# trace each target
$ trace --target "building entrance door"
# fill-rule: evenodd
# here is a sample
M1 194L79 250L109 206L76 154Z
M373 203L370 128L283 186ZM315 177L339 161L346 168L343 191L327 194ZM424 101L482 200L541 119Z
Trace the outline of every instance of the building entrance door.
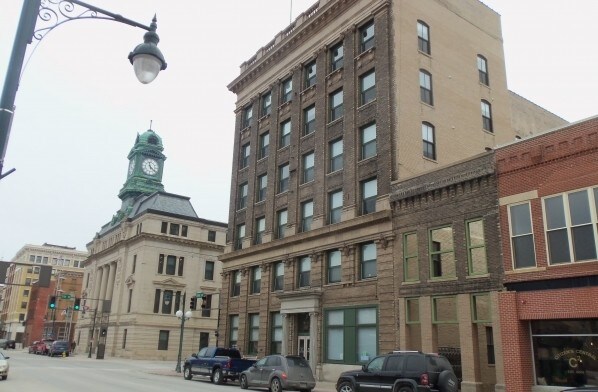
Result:
M298 355L304 357L308 362L310 359L310 340L309 336L299 336L298 345Z

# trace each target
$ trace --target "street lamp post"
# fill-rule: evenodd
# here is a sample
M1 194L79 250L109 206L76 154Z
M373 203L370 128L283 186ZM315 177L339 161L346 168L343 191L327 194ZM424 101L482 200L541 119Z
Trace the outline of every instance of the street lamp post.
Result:
M24 0L19 22L0 100L0 179L15 171L14 167L3 174L3 167L15 108L14 103L23 66L24 59L27 47L33 40L41 41L46 34L54 28L66 22L81 19L104 19L122 23L147 30L144 36L144 43L140 44L130 53L128 57L133 66L136 76L141 83L147 84L155 79L160 70L165 70L167 65L161 52L157 46L159 38L156 32L157 26L156 15L153 19L151 25L147 26L78 0ZM50 26L44 26L35 30L38 17L43 22L49 22Z
M181 373L181 362L184 328L185 321L191 318L192 314L191 309L183 313L183 310L178 310L175 314L181 321L179 346L178 350L177 363L175 369L176 373ZM186 294L184 294L183 299L183 309L184 307Z

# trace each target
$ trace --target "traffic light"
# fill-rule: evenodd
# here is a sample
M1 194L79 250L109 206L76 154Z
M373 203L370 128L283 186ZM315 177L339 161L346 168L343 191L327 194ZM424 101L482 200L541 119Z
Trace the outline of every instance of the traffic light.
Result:
M56 309L56 296L51 296L49 302L48 307L51 309Z
M80 309L80 303L81 299L79 298L75 298L73 309L76 311L79 311Z
M197 298L194 296L190 298L190 308L191 310L195 310L196 308L197 302Z
M107 329L106 327L102 327L100 331L100 336L103 337L107 336Z
M202 299L201 308L204 309L206 308L207 304L207 298L204 296Z

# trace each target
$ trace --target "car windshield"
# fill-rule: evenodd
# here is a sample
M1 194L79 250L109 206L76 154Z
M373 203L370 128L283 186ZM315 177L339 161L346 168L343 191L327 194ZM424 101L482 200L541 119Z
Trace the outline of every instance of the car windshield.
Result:
M309 367L309 365L305 359L301 357L287 357L287 363L289 367L294 367L292 366L301 367Z

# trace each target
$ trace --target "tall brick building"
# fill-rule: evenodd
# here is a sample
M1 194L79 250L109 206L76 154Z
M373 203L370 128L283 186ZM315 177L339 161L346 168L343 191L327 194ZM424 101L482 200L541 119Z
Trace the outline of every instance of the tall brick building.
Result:
M507 90L499 15L477 0L320 0L241 66L241 73L228 87L237 97L236 122L227 250L223 257L223 282L220 331L226 345L236 345L247 354L260 356L280 352L306 355L319 379L335 380L340 371L369 361L374 355L400 347L400 320L394 296L399 292L395 264L401 258L390 207L391 183L448 165L533 132L539 123L551 127L565 122ZM470 380L475 389L479 377ZM489 279L488 290L495 282Z
M598 256L598 116L499 148L496 151L501 228L503 242L504 278L505 291L499 294L499 307L502 331L502 345L508 391L529 391L532 386L569 386L598 385Z

